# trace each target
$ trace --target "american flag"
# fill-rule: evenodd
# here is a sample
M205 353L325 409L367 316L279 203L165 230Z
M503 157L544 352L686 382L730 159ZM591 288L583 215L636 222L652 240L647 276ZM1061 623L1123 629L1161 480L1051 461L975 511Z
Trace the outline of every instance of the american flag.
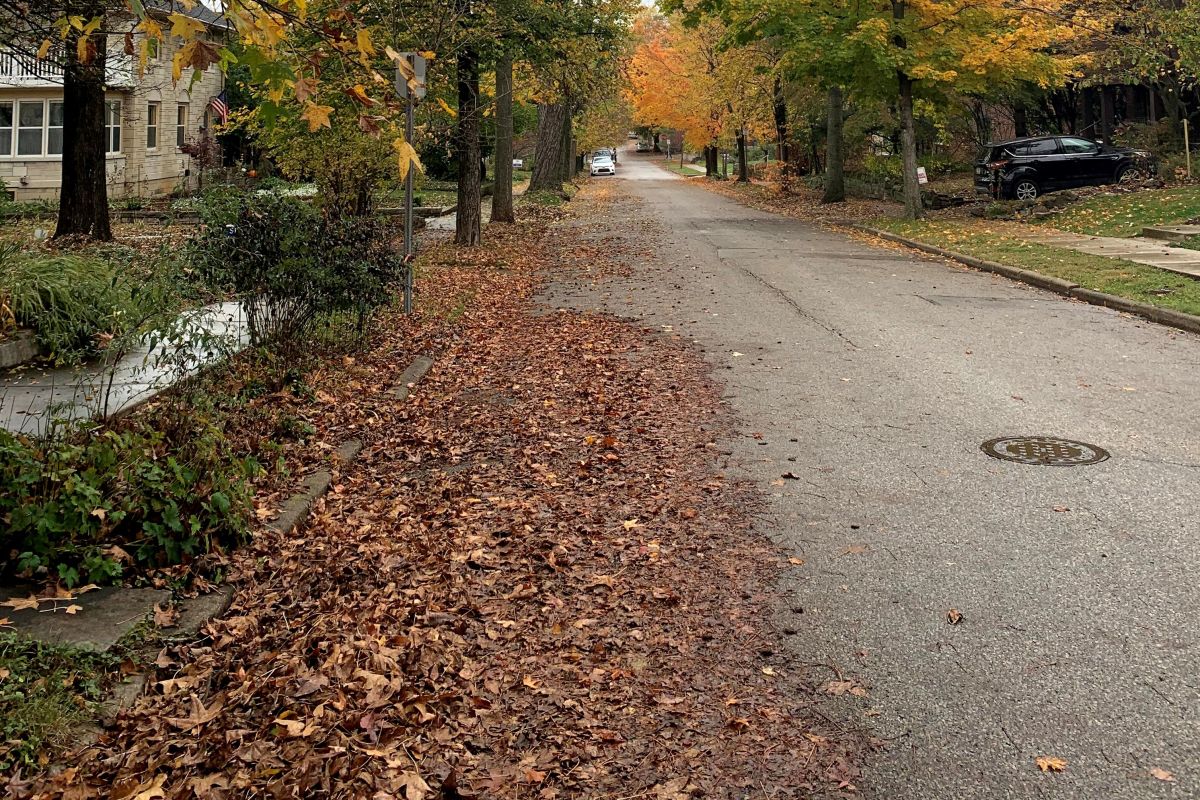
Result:
M210 100L209 107L219 116L221 124L227 124L229 109L226 99L226 94L224 90L218 95Z

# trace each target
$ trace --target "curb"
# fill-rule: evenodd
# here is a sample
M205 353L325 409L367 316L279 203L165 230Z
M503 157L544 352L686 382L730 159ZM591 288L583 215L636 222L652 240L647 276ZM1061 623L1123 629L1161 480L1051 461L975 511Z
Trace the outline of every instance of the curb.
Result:
M844 227L900 244L919 251L956 261L965 265L993 273L1074 299L1141 317L1155 323L1177 328L1192 333L1200 334L1200 317L1084 288L1075 283L1019 268L957 253L858 223L848 222L837 223Z
M433 358L419 354L401 375L397 383L389 390L393 397L399 400L406 400L410 393L411 388L425 376L434 363Z
M269 529L284 534L292 533L303 526L315 502L329 491L333 476L328 469L320 469L305 477L302 489L283 502L279 515L265 526ZM387 391L398 400L407 399L413 386L420 381L434 364L434 359L419 354L401 375L397 383ZM342 443L334 454L339 463L346 464L352 462L362 452L363 444L359 439L351 439Z
M32 331L17 331L12 337L0 343L0 369L5 369L22 365L36 358L40 354L35 335Z

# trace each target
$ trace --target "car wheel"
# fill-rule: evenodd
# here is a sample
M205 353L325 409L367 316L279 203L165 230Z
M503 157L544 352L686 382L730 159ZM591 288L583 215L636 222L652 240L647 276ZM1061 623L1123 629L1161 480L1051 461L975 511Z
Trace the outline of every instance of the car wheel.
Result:
M1115 183L1127 183L1142 180L1146 177L1146 174L1134 164L1127 164L1118 169L1116 176Z
M1036 199L1039 195L1039 188L1036 182L1027 178L1022 178L1015 182L1012 192L1015 199L1023 201L1031 201Z

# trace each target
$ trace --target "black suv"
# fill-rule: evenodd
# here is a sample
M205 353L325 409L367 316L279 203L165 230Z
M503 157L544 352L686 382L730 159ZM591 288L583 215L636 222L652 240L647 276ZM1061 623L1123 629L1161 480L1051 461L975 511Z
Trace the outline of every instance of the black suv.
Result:
M1151 154L1145 151L1113 147L1082 138L1067 136L1041 136L985 145L975 163L975 191L997 198L1032 200L1045 192L1081 186L1116 183L1126 176L1139 173L1155 173L1155 166Z

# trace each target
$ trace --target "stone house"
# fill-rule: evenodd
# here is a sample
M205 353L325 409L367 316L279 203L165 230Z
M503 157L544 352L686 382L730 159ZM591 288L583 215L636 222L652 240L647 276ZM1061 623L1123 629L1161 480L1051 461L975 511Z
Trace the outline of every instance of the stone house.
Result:
M106 166L110 198L154 196L197 186L199 177L182 145L199 139L219 118L209 105L224 89L224 75L212 64L192 86L187 71L177 86L172 82L171 65L177 42L164 42L139 76L135 58L125 54L121 36L108 37L105 131ZM0 51L0 180L12 200L57 198L61 184L62 120L62 70L57 64L16 53ZM157 17L176 11L197 17L207 24L209 38L222 39L230 28L219 14L198 3L190 12L170 1L146 4Z

